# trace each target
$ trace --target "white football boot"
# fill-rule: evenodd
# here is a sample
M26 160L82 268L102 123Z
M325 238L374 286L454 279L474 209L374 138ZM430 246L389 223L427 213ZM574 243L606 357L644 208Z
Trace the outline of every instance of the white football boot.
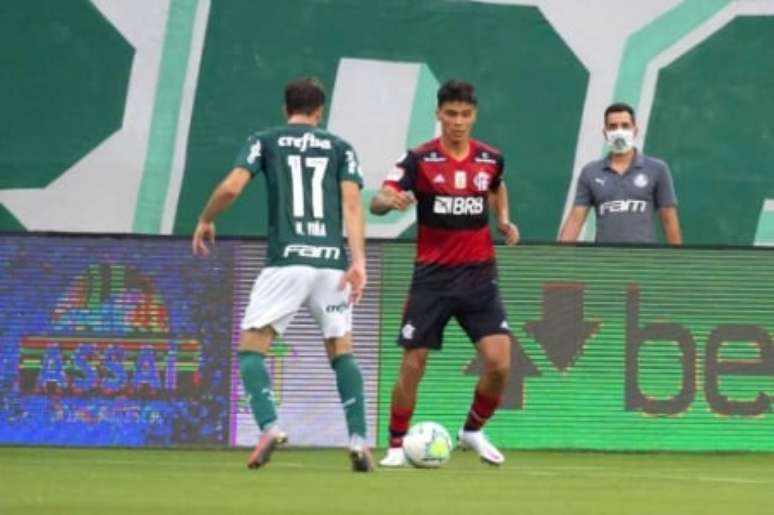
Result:
M255 469L264 466L270 461L272 453L276 450L277 447L287 443L289 436L276 425L273 425L263 431L253 451L248 458L247 465L248 469Z
M390 467L394 468L407 466L408 462L405 453L402 447L390 447L387 452L386 456L378 463L382 467Z
M374 460L365 440L362 436L354 435L350 438L349 451L353 472L374 472Z
M460 429L458 436L458 447L461 449L472 449L477 453L482 461L492 465L499 466L505 462L505 458L500 452L487 438L482 431L467 431Z

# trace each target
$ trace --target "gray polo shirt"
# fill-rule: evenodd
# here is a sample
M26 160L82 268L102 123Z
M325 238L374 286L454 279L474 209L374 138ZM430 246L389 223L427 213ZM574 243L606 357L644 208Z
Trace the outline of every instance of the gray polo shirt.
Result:
M655 243L654 223L654 214L658 209L678 205L670 172L666 163L658 159L645 155L638 151L630 168L623 174L619 174L610 167L609 157L588 163L582 170L578 180L574 205L579 206L594 206L596 214L596 243Z

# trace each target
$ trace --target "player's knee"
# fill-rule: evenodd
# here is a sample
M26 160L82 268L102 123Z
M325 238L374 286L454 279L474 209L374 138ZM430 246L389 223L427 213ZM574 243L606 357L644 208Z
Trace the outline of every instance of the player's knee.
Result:
M493 362L489 363L485 370L486 375L488 376L489 381L499 386L504 386L507 382L510 372L510 363L502 361L504 362Z
M407 352L404 356L400 373L402 382L414 383L418 383L423 376L427 360L427 354L422 352Z

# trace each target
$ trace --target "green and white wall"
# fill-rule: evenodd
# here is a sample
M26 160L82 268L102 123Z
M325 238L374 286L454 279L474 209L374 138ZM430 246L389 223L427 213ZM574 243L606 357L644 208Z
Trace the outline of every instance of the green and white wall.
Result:
M434 96L438 83L455 76L475 83L482 103L476 135L505 151L513 214L526 240L553 241L573 197L573 180L584 163L602 154L601 117L605 106L616 99L629 102L638 108L643 149L670 162L677 188L686 243L768 245L774 238L774 0L674 0L569 2L560 0L466 2L441 0L288 0L284 2L248 0L5 0L0 7L0 60L6 80L0 81L0 230L188 234L211 189L227 171L247 133L281 122L281 88L288 79L302 75L318 75L332 96L325 125L354 143L365 166L367 198L405 148L435 135ZM259 180L219 223L220 234L264 235L265 188ZM410 214L369 221L369 236L388 237L413 235L414 220Z

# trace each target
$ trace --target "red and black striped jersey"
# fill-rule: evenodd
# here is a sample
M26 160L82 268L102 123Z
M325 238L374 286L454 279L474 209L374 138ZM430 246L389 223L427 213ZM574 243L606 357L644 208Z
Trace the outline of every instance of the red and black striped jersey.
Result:
M499 151L479 141L471 140L468 155L460 160L453 159L441 146L440 139L436 138L406 153L385 180L384 185L403 191L412 191L417 199L417 249L414 282L458 282L462 275L484 279L494 274L494 249L488 223L488 195L500 187L505 160Z

